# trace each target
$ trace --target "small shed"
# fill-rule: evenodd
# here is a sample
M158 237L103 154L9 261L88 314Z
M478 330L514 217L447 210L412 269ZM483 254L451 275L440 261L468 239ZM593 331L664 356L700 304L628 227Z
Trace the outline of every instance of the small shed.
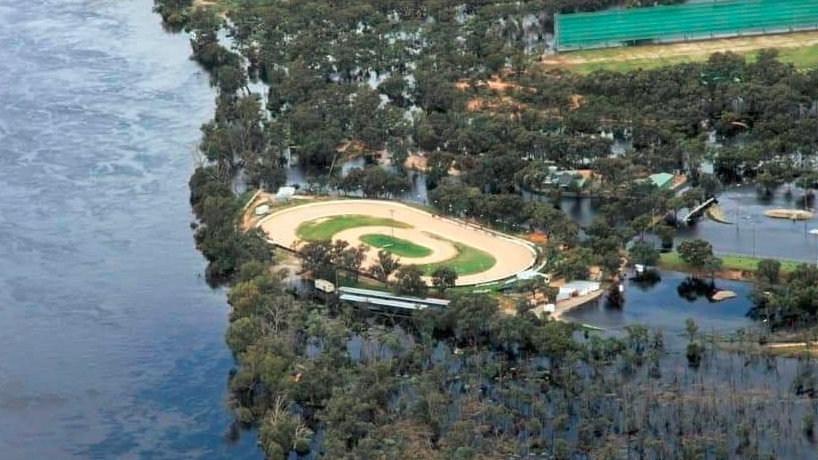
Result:
M288 201L294 196L296 191L295 187L288 186L284 186L279 188L275 196L276 201Z
M254 211L254 215L257 216L263 216L270 212L270 206L266 204L262 204L262 205L257 206Z
M326 293L331 293L335 292L335 288L334 284L326 280L320 279L315 279L315 288L320 291Z

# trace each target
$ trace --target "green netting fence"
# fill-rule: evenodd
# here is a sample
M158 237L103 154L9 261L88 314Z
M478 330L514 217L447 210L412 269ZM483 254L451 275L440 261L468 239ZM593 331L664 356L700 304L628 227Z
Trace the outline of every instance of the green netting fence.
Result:
M818 29L818 0L744 0L740 1L721 1L603 11L590 13L560 14L555 17L555 47L557 51L609 47L655 41L666 42L796 31Z

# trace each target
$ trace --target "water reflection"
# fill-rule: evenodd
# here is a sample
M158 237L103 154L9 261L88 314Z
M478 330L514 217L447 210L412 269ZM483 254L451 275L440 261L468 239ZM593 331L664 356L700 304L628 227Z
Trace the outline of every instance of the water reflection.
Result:
M662 279L660 271L656 269L648 269L631 277L630 282L630 286L634 287L643 291L647 291L654 287L657 284L662 281Z
M700 298L704 298L711 302L713 301L713 297L718 291L716 286L714 280L707 280L696 277L688 276L677 285L677 292L680 297L690 302L695 302Z

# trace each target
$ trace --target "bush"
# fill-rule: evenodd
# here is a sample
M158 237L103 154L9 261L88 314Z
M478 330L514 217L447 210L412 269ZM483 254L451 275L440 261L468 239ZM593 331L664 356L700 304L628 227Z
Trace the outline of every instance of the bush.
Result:
M701 362L704 352L704 348L698 342L692 342L687 345L686 351L686 356L688 361L688 365L693 368L697 368L700 366Z

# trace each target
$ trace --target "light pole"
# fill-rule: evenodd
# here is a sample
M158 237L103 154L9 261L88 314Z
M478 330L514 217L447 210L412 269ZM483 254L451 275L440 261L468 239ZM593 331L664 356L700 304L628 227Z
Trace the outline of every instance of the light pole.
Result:
M752 252L753 258L755 258L756 252L756 227L755 216L751 216L753 217L751 221L752 223Z
M809 231L809 234L818 237L818 229L814 229ZM818 244L817 242L816 247L817 250L816 255L816 266L818 266ZM818 241L818 238L816 238L816 241Z

